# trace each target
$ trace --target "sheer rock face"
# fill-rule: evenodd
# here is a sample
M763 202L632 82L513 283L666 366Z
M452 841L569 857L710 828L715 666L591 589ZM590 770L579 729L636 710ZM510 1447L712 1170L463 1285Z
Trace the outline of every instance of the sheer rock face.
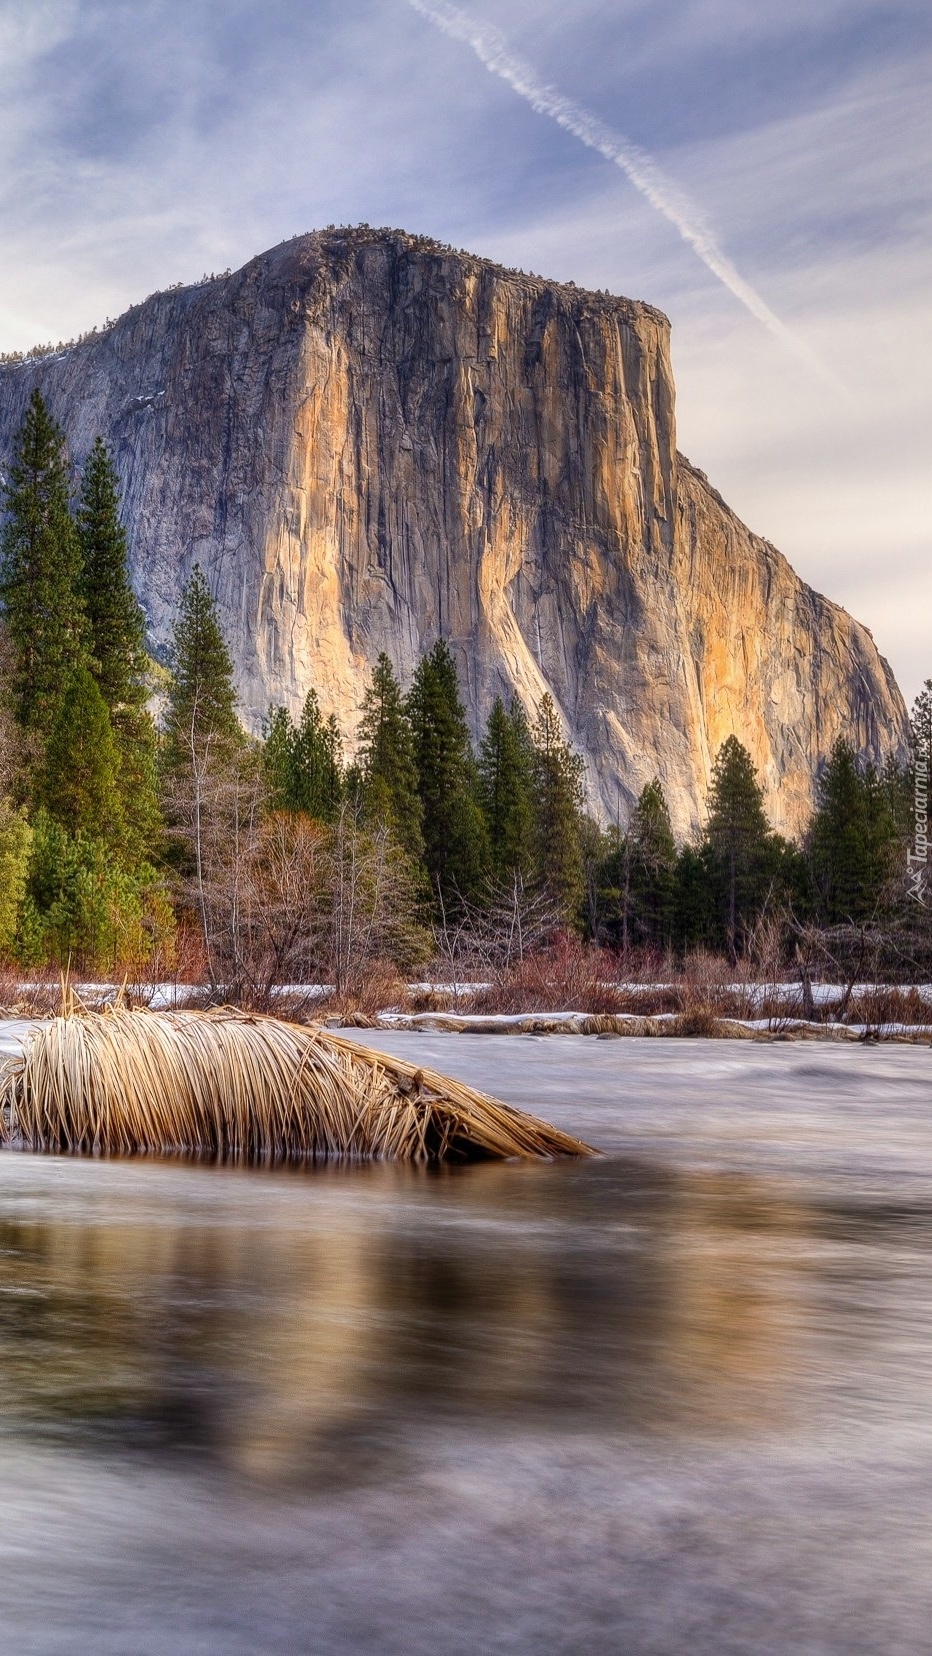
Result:
M235 660L244 713L254 726L276 700L297 710L312 685L351 743L364 685L377 653L384 648L407 683L420 653L442 634L454 648L476 728L496 694L518 694L530 710L549 689L586 764L591 805L613 820L655 774L661 778L678 832L698 823L716 748L735 732L758 764L774 821L792 832L808 815L818 764L841 733L876 761L905 744L905 709L891 673L864 627L803 584L775 548L751 534L676 448L668 320L652 307L524 277L393 231L309 234L255 259L234 275L153 296L101 334L58 355L0 369L0 467L36 383L66 430L78 465L98 431L111 443L123 485L134 578L157 647L165 645L181 586L196 559L207 572Z

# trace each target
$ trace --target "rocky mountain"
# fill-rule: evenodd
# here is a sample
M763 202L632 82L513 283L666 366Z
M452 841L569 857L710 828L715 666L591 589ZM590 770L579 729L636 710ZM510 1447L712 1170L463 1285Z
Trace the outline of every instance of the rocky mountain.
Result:
M442 634L456 650L471 715L478 727L496 693L518 694L531 710L549 689L584 760L592 805L613 820L653 775L660 776L680 833L697 823L716 749L735 732L758 764L774 821L792 831L808 814L818 763L840 733L876 760L905 742L906 714L892 674L866 629L799 580L781 554L737 520L703 474L677 453L668 320L651 306L529 277L401 233L363 229L304 235L254 259L236 273L154 295L102 331L68 348L0 368L0 469L34 384L41 387L81 463L98 431L111 443L123 484L134 577L156 648L165 644L182 582L196 559L207 572L235 658L244 713L254 726L276 700L296 710L312 685L352 742L364 680L382 648L407 682L420 652Z

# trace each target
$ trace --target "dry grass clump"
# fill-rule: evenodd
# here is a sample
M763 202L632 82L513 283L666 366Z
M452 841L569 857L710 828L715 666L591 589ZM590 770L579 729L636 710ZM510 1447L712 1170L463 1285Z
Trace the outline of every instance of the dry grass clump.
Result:
M24 1055L0 1067L0 1101L7 1140L36 1150L92 1154L208 1154L220 1159L267 1162L335 1157L423 1162L516 1157L528 1159L592 1154L590 1148L548 1125L438 1074L357 1046L326 1031L233 1012L163 1013L120 1009L57 1018L32 1032Z
M727 963L703 951L697 951L689 956L665 995L662 1010L675 1013L666 1026L666 1033L679 1036L711 1038L722 1034L721 1020L730 1014L741 1016L741 1011L735 1014L732 1004ZM650 1012L658 1010L652 998L648 1003Z
M407 984L390 962L376 960L368 964L365 970L357 975L351 985L341 991L335 990L319 1005L318 1014L322 1011L330 1018L337 1017L347 1026L374 1027L379 1014L387 1009L402 1010L407 1008L409 1001Z
M928 1027L932 1024L932 1007L915 986L870 985L861 990L854 988L848 1007L848 1021L855 1023L862 1023L869 1029L882 1030L885 1026L902 1025Z
M679 1014L670 1022L669 1033L676 1036L698 1038L718 1038L724 1033L722 1020L713 1010L706 1006L695 1006Z

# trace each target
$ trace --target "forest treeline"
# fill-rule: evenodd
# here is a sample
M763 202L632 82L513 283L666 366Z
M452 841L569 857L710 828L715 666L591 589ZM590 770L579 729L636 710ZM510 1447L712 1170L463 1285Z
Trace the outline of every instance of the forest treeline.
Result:
M154 974L194 969L228 997L260 999L281 983L323 980L345 987L378 960L409 974L438 959L452 970L503 970L567 932L619 951L681 956L701 947L739 959L776 929L785 952L816 933L883 947L887 969L905 974L929 962L928 917L907 877L916 824L916 765L865 765L846 742L838 742L820 777L818 806L799 844L773 831L749 753L731 736L715 758L702 835L678 846L659 780L644 787L624 828L600 826L585 810L581 760L568 743L549 695L529 718L521 702L496 700L477 746L471 739L453 655L442 640L424 655L407 687L381 654L363 699L355 754L347 759L338 727L311 690L296 721L284 707L271 707L260 739L248 736L238 717L232 664L205 574L197 565L180 596L167 668L155 667L146 650L143 613L131 589L116 473L106 446L96 440L75 493L64 435L36 391L21 426L6 484L0 558L0 957L19 971L69 964L82 972ZM913 708L913 733L921 771L932 751L932 682Z

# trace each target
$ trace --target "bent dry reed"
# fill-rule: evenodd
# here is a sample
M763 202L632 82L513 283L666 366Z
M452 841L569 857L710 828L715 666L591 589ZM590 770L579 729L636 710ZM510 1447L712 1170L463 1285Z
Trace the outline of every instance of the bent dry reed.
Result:
M551 1126L439 1074L366 1049L326 1031L228 1011L167 1014L133 1009L61 1016L30 1032L25 1053L0 1067L0 1107L5 1141L33 1150L82 1154L207 1154L219 1159L258 1163L336 1158L428 1162L516 1158L528 1159L591 1155L591 1148Z

